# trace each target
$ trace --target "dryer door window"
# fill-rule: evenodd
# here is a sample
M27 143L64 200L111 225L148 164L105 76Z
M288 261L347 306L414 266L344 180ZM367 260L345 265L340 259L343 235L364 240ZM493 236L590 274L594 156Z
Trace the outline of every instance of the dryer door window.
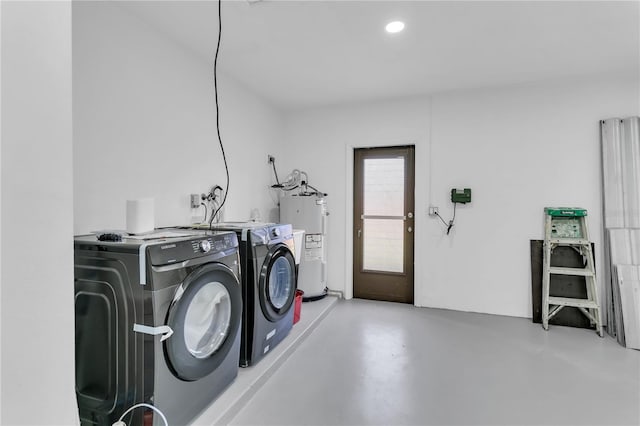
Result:
M168 364L176 377L186 381L198 380L212 372L225 360L238 335L242 313L242 296L239 281L230 269L221 264L209 264L199 268L190 274L179 287L169 310L167 325L173 330L173 335L164 342Z
M219 282L208 282L199 288L188 307L185 315L184 332L184 338L186 347L193 356L200 359L206 358L216 352L224 342L228 334L231 321L231 300L228 290Z
M260 277L259 289L259 293L260 304L265 317L271 321L277 321L286 315L289 311L293 303L295 296L295 265L293 256L288 247L284 245L274 247L270 250L265 259Z

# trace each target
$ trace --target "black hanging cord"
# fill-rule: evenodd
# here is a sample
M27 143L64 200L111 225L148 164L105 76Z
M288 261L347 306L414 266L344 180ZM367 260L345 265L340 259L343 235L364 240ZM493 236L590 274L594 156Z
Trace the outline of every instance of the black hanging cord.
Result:
M449 235L450 231L454 224L455 218L456 209L457 203L454 202L454 209L453 216L452 220L450 220L447 230L447 235Z
M279 181L276 169L275 163L275 159L274 158L271 162L276 181L276 185L279 186L281 185Z
M439 215L440 214L436 212L435 215L438 216L438 217L442 222L445 226L448 226L447 222Z
M454 224L456 212L456 207L457 203L454 202L454 206L453 217L448 223L436 212L435 214L442 222L446 227L447 225L447 230L446 234L449 235L450 231Z
M229 171L224 148L220 132L220 120L218 96L217 73L217 65L221 41L222 30L221 7L221 0L218 0L218 14L219 26L218 37L214 61L214 88L216 112L216 123L217 135L224 162L226 174L226 188L224 194L223 200L215 211L213 211L209 224L211 230L213 221L216 216L223 207L226 201L228 193L230 180L229 177Z

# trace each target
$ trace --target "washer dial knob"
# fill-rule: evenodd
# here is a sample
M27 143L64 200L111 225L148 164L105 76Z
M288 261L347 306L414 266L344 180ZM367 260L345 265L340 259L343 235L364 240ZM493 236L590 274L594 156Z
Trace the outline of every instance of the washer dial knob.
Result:
M272 236L275 237L279 237L280 235L280 229L278 228L273 228L272 231Z
M202 252L207 253L211 250L211 243L207 240L202 240L199 245L200 248Z

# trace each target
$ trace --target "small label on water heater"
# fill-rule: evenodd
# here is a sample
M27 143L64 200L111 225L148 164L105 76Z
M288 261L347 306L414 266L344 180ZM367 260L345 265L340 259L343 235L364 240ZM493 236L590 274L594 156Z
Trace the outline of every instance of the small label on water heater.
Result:
M320 260L322 259L323 251L323 238L322 234L306 234L305 237L305 255L304 259L307 261Z

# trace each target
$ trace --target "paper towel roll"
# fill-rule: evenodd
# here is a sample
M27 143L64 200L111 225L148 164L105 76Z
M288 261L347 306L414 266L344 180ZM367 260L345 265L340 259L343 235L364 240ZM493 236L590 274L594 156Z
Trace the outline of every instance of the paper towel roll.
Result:
M154 208L154 198L144 198L146 199L127 200L126 227L126 231L130 234L141 234L153 231L155 227Z

